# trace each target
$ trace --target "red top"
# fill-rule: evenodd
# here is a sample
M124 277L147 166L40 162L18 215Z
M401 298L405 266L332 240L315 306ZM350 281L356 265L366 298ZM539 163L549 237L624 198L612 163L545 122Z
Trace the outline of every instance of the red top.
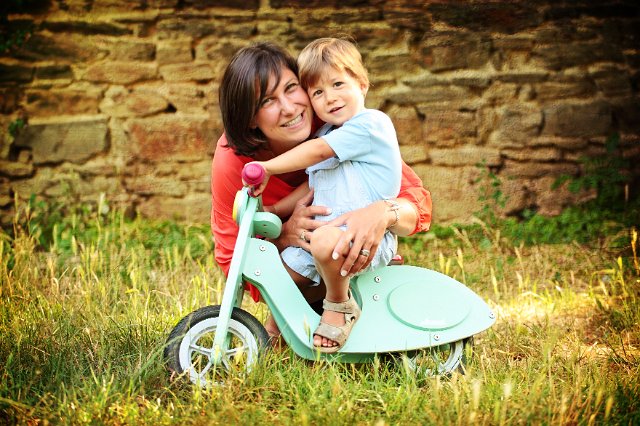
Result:
M211 219L211 227L215 242L215 258L226 276L228 273L239 227L232 217L233 205L236 193L242 188L241 172L245 164L254 160L247 156L236 155L232 149L226 146L228 142L224 133L218 140L212 164L211 179L212 202ZM401 187L398 197L408 200L415 206L418 216L416 226L412 233L429 230L431 220L432 205L430 193L422 187L422 182L412 169L403 162ZM306 171L302 170L292 173L271 177L262 195L264 205L272 205L287 195L307 179ZM250 286L251 295L255 301L259 301L259 293L255 287Z

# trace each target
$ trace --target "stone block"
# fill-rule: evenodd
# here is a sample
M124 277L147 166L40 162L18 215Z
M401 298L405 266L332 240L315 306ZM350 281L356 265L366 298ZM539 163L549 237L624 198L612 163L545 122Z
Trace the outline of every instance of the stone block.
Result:
M51 61L59 64L79 62L100 56L100 53L85 37L75 35L63 34L52 34L34 33L21 48L15 50L12 54L13 57L21 60L32 61Z
M157 65L152 63L134 62L125 62L103 62L92 65L87 68L82 77L83 80L93 82L104 82L114 84L121 84L125 85L137 82L154 79L157 75Z
M494 125L496 130L489 136L488 142L491 146L508 147L519 147L527 145L530 140L538 136L543 122L543 116L540 110L536 106L529 104L517 104L515 105L508 105L496 110L495 122Z
M195 57L198 62L208 64L211 68L214 75L221 77L225 68L235 53L241 48L246 46L246 41L242 39L231 38L222 40L218 38L207 38L198 43L195 49Z
M491 105L507 103L509 101L516 99L518 95L519 85L512 83L508 83L495 81L482 93L482 99Z
M389 91L387 95L388 99L393 102L401 105L418 104L418 109L420 113L424 113L432 105L420 106L423 104L453 102L468 102L470 97L474 97L472 93L468 88L444 85L426 87L414 86L399 87Z
M562 151L556 148L548 147L541 147L539 148L515 149L504 149L500 151L506 158L518 161L524 161L547 162L562 160Z
M193 57L190 39L186 39L182 40L169 40L159 41L157 46L156 59L157 63L161 65L191 62Z
M608 44L599 42L579 42L569 44L561 43L557 43L546 45L536 45L532 52L532 63L545 68L556 71L573 67L584 66L594 63L601 62L616 62L621 63L625 60L622 51Z
M484 163L488 166L498 166L502 163L500 151L494 148L484 147L469 145L465 145L460 147L443 149L435 148L429 148L428 153L432 164L436 166L452 166L456 167L465 166L473 166Z
M476 114L471 111L458 111L453 108L449 110L433 108L420 108L421 113L425 116L423 128L424 140L438 146L446 141L455 141L457 142L477 136L477 129Z
M201 9L205 9L213 7L221 7L234 9L247 10L257 10L260 5L260 0L183 0L182 3L191 7Z
M130 140L129 155L143 161L156 162L197 161L207 157L213 151L213 147L218 136L212 127L210 118L206 116L192 116L167 114L147 118L131 119L126 125Z
M427 146L424 144L415 144L409 145L403 144L405 145L400 145L400 150L402 158L407 164L416 164L426 162L429 158L427 150Z
M603 93L607 97L613 97L630 95L632 91L630 77L628 71L625 69L609 66L605 66L590 72L590 76L593 80L598 90Z
M67 161L78 163L84 162L96 154L104 152L108 146L107 133L108 135L107 120L101 116L87 117L81 121L31 120L28 126L20 132L14 143L18 147L28 147L32 149L33 159L34 164L38 165L42 164L59 163Z
M23 95L23 91L22 88L13 86L15 87L0 87L0 114L10 114L17 110L19 106L20 101Z
M411 144L422 143L423 139L422 126L423 119L421 119L416 111L414 107L406 107L395 105L393 105L385 111L391 119L395 127L398 140L400 144Z
M188 193L188 189L186 183L179 180L174 177L167 176L163 177L150 174L131 176L130 178L125 178L125 187L128 192L139 195L160 195L174 197L179 197L184 196Z
M104 21L103 22L91 20L91 21L62 20L56 21L48 19L41 23L42 28L54 33L77 33L85 36L90 35L101 35L116 36L131 35L132 31L128 28Z
M116 40L107 44L106 48L109 50L109 59L115 61L147 62L155 60L156 55L156 47L154 43L141 41L123 40Z
M489 61L491 48L491 43L488 38L473 34L468 34L457 32L445 32L447 33L426 34L418 46L413 54L414 60L421 65L432 72L439 72L449 70L468 68L479 68L485 65Z
M554 78L548 81L542 82L534 85L534 89L536 94L536 99L541 102L554 101L558 100L563 101L572 98L585 98L592 97L596 92L596 87L592 80L586 75L581 76Z
M636 95L635 97L629 97L612 101L613 114L618 125L620 131L633 134L640 135L640 96Z
M33 164L11 161L0 160L0 174L12 178L19 178L31 176L34 172L34 168Z
M179 112L190 114L200 114L205 112L208 108L217 109L218 102L217 99L217 87L210 85L195 84L187 82L166 82L164 83L154 84L147 86L140 86L146 91L153 91L161 96L172 106Z
M509 178L540 178L546 176L551 176L556 178L564 174L573 175L578 172L578 166L574 163L560 163L522 162L506 159L501 174Z
M567 207L587 200L591 198L595 195L593 192L585 191L574 193L568 190L568 186L566 182L562 185L552 190L552 188L557 179L557 176L544 176L539 178L531 180L528 184L528 188L532 195L534 204L538 213L544 216L554 216L558 215Z
M412 167L421 179L425 187L430 190L433 202L433 222L438 223L455 221L468 221L482 206L478 199L480 193L476 182L480 176L480 170L476 167L447 167L423 165L416 165Z
M536 138L529 141L528 145L532 147L543 146L547 147L548 146L555 147L559 148L563 150L580 150L588 145L588 140L584 138L576 137L569 138L565 137L540 136Z
M145 217L184 221L194 223L208 223L211 209L211 201L210 194L190 194L182 198L162 196L155 196L143 199L137 204L136 209L138 213Z
M73 79L74 76L71 67L68 65L46 65L44 66L37 66L35 70L35 78L39 80L65 80L69 81Z
M100 111L112 117L117 117L121 118L130 117L139 117L151 115L166 110L169 104L161 95L149 90L142 90L138 89L131 91L121 86L112 86L106 92L104 98L100 104Z
M612 123L612 112L611 107L608 103L601 101L596 101L587 103L576 103L554 104L544 107L544 127L542 133L544 135L551 135L567 137L582 137L599 136L608 134L611 129Z
M477 32L513 34L539 25L542 21L542 16L537 8L524 2L492 2L488 1L478 2L466 2L460 1L448 2L433 2L427 6L434 22L442 22L450 26L462 28Z
M207 81L212 80L215 76L211 67L209 64L202 63L200 64L173 64L165 65L160 67L160 73L163 79L163 80L171 82L182 81Z
M56 89L46 90L38 89L28 90L26 93L25 109L30 117L47 117L69 115L83 115L85 114L94 115L98 113L98 105L101 92L98 88L75 89Z
M0 83L23 83L30 82L33 78L34 72L34 68L31 66L27 66L15 64L10 64L0 63Z

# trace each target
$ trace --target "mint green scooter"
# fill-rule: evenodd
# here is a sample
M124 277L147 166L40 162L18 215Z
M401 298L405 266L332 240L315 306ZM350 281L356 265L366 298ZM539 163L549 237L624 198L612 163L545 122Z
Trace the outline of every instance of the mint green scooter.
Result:
M275 246L263 238L275 238L280 234L282 223L276 215L262 211L261 197L252 197L248 188L244 188L236 194L233 210L239 229L236 245L220 305L203 307L184 317L174 328L168 337L164 352L165 361L172 372L186 375L194 384L205 387L218 380L220 374L236 369L249 371L263 351L269 348L269 337L261 322L241 308L245 280L258 287L287 344L299 356L309 360L325 358L343 362L369 362L384 354L403 356L408 366L419 374L432 375L462 371L472 345L472 336L490 327L496 318L489 306L475 293L459 282L439 272L409 265L390 265L357 276L350 281L351 292L363 311L343 348L335 354L322 354L313 347L313 333L321 318L307 303L286 271ZM260 179L259 170L251 176L244 176L246 181Z

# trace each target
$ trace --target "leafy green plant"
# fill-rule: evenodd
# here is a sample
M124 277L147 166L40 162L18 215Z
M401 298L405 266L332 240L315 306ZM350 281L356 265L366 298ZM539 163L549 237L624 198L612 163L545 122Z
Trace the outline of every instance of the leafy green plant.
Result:
M516 217L501 218L497 213L505 204L507 199L501 189L502 181L484 162L477 165L481 170L481 177L475 182L480 184L480 194L478 198L483 207L475 214L486 226L464 225L468 233L486 234L487 229L497 229L506 237L517 243L533 244L570 242L575 241L583 243L615 234L638 223L637 213L640 209L640 197L638 193L630 193L633 177L630 173L630 162L622 156L619 136L615 134L606 140L605 148L606 154L595 157L583 156L580 160L583 171L579 176L562 175L552 185L551 190L556 190L563 184L567 183L569 190L575 193L582 191L593 191L596 195L586 202L568 207L555 217L542 216L534 210L525 209ZM625 232L618 242L617 246L628 246L628 236ZM486 238L479 245L490 247L490 240Z
M568 188L571 192L577 193L582 190L595 190L596 196L589 206L602 208L608 211L624 211L628 200L628 189L631 181L629 160L624 158L620 145L620 139L618 134L612 134L605 143L605 155L592 157L582 156L579 161L584 169L582 175L576 177L567 175L560 176L552 186L552 189L556 189L565 182L569 181Z

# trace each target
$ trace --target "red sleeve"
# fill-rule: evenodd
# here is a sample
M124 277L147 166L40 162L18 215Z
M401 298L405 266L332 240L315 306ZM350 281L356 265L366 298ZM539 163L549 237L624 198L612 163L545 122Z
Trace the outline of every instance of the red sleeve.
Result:
M417 214L416 226L411 234L429 230L431 224L432 214L432 202L430 192L424 188L421 180L411 168L403 161L402 166L402 175L401 186L398 198L402 198L411 202L415 207Z
M233 204L236 194L242 187L241 172L245 164L253 160L249 157L236 155L231 148L227 147L227 137L223 134L218 141L212 163L211 178L212 207L211 212L211 228L215 244L214 252L216 261L226 276L229 270L238 232L238 226L232 216ZM276 176L272 176L263 194L263 203L270 206L293 191L295 187L288 184ZM259 301L259 294L256 288L250 285L250 292L255 301Z

